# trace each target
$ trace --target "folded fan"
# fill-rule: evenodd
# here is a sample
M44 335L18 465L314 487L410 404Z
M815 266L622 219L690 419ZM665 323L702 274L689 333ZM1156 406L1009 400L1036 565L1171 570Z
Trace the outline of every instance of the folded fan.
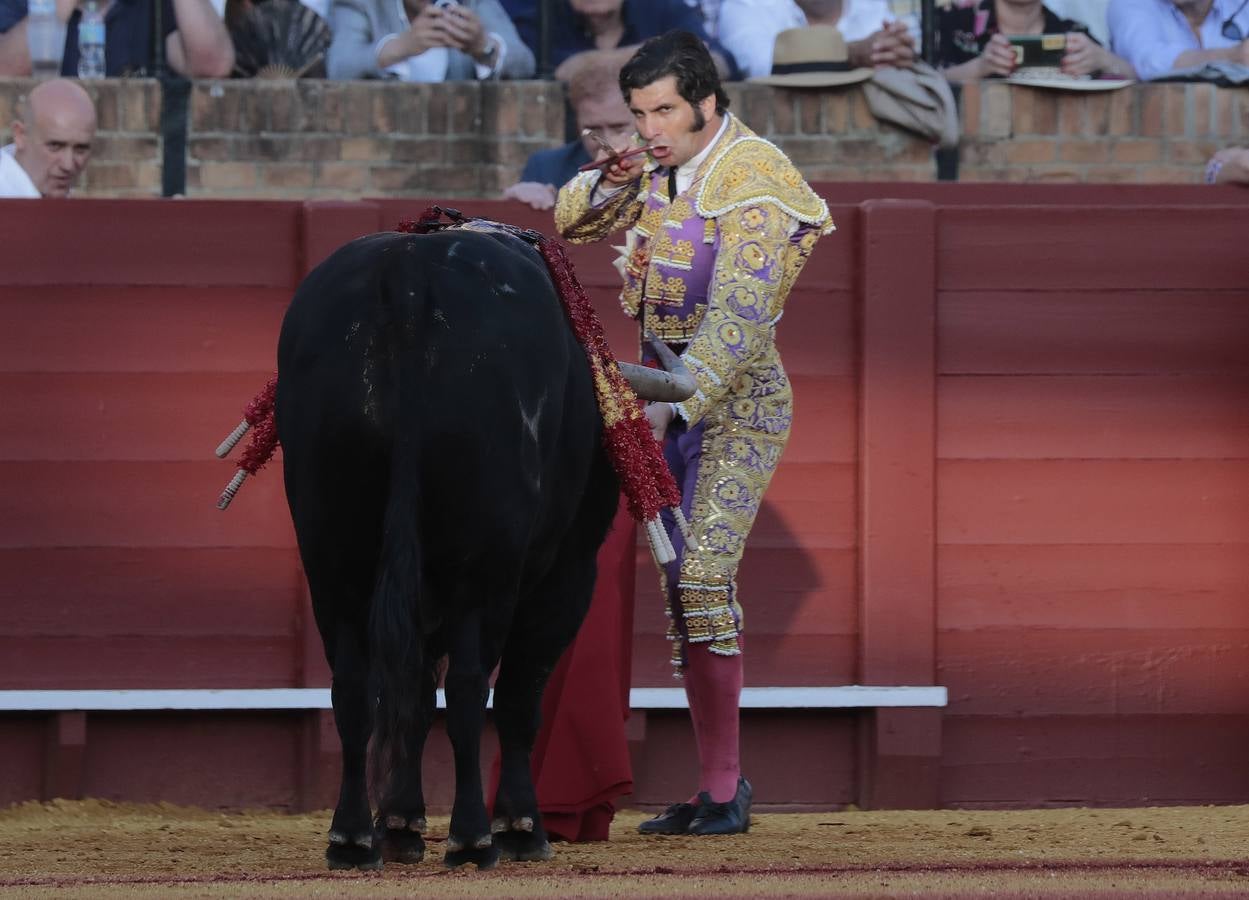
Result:
M325 59L331 40L329 25L311 9L296 0L264 0L251 5L244 14L231 21L230 33L235 49L236 60L233 75L237 77L253 77L265 79L290 79L325 76Z

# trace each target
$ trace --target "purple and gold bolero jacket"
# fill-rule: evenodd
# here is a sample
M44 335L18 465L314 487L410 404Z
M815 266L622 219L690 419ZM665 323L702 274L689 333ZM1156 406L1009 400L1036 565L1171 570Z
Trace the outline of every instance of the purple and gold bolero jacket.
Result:
M600 175L596 170L580 174L561 189L555 212L557 230L572 243L595 242L622 228L629 228L619 263L624 282L620 297L625 313L679 351L700 386L695 396L677 406L681 415L692 427L717 405L734 402L734 383L758 366L779 369L773 338L787 295L819 236L834 230L825 204L781 151L729 114L729 123L696 172L689 189L668 201L668 170L651 165L638 182L614 194L597 207L590 202Z

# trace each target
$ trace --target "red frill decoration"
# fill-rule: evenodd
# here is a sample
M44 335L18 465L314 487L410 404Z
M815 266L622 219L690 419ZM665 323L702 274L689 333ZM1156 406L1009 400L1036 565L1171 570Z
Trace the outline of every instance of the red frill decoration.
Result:
M278 444L274 408L277 383L276 373L258 394L246 405L244 418L251 427L249 443L241 457L237 467L252 475L270 461Z
M560 297L570 324L590 363L604 428L604 442L632 515L640 523L654 518L662 508L681 505L680 493L662 452L661 446L654 438L634 392L621 373L596 313L561 244L551 238L544 238L537 244Z
M573 332L588 357L604 429L604 444L618 477L632 516L641 523L656 517L663 507L679 506L682 498L659 445L654 439L634 391L622 375L605 336L602 325L561 244L536 232L500 225L535 245L546 263ZM276 374L246 407L245 418L251 427L251 439L238 465L251 476L271 460L278 444L274 411L277 378ZM395 231L422 234L451 227L468 220L457 211L434 206L426 209L418 220L401 221ZM453 221L446 223L440 221L444 214Z

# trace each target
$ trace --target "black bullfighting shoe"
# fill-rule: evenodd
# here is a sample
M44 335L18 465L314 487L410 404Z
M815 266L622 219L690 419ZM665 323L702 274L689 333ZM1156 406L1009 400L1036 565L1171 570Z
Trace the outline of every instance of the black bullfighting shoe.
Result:
M660 835L677 835L687 833L688 829L697 809L693 804L683 802L671 805L661 814L640 824L638 829L641 834Z
M713 802L706 791L699 794L700 804L689 826L687 833L693 835L726 835L744 833L749 830L752 795L752 787L744 777L739 777L737 792L732 800L720 803Z

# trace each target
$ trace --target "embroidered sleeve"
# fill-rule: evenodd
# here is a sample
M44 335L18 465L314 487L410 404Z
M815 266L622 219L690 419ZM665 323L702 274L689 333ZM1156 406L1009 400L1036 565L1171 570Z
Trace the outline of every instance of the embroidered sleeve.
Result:
M772 340L772 327L780 313L785 290L793 280L786 273L791 238L798 230L798 223L770 202L736 208L720 218L721 241L709 290L708 307L695 335L681 356L699 386L694 396L678 405L680 415L693 427L712 407L723 400L736 378Z
M600 176L595 170L579 174L560 189L555 206L555 221L558 232L571 243L588 243L600 240L615 231L631 226L638 219L643 205L639 198L644 195L651 176L647 172L636 183L609 196L598 206L593 203L594 190Z

